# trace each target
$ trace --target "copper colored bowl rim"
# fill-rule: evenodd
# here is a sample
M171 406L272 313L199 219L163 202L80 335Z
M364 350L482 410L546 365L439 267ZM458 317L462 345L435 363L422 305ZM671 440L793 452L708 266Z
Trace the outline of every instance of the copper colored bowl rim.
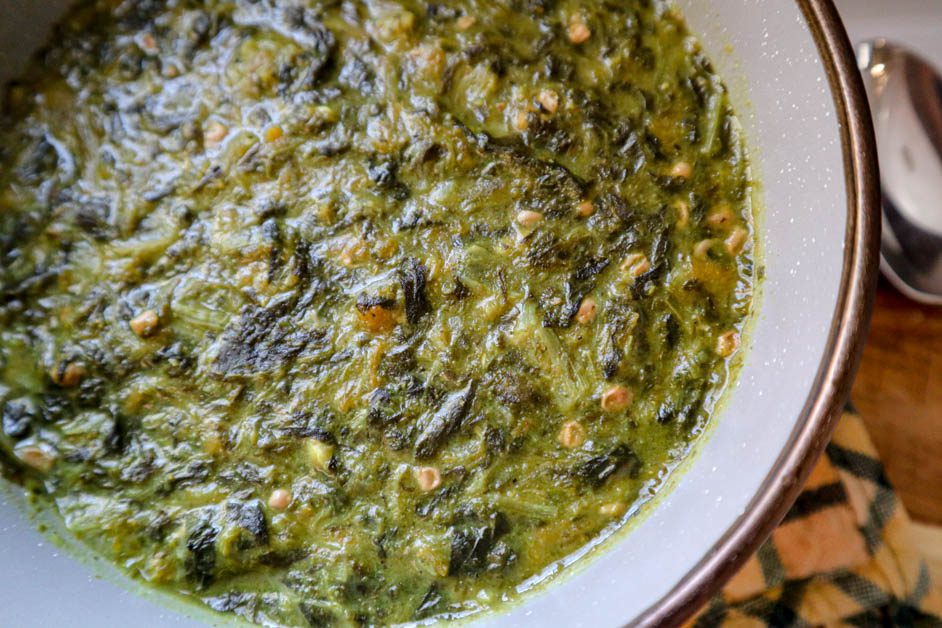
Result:
M840 126L848 205L842 277L823 360L789 441L744 512L709 551L668 594L647 609L631 623L646 626L678 625L687 619L705 604L754 552L785 516L828 442L850 392L868 329L878 274L880 224L879 197L879 177L875 142L869 108L851 44L832 0L796 0L807 22L828 76Z

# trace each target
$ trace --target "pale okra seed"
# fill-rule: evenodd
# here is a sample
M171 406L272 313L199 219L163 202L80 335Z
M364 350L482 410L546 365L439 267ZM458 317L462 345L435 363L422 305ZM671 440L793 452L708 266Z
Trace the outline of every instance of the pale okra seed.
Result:
M553 115L557 110L559 106L559 95L553 90L546 89L540 91L537 97L537 101L545 112Z
M586 218L590 216L594 213L594 205L591 200L586 199L582 201L578 204L576 209L576 213L579 217Z
M229 130L227 126L217 121L212 121L208 126L204 132L204 145L208 147L214 147L221 143L228 134Z
M568 37L571 43L578 45L583 43L591 37L591 31L587 25L579 20L570 24L568 31Z
M742 250L748 238L748 232L741 227L735 227L725 241L725 247L728 253L734 256L739 254Z
M672 177L687 179L692 175L692 168L691 164L685 161L679 161L673 165L670 173Z
M289 506L292 500L292 495L288 490L282 489L276 489L271 494L268 501L269 506L273 509L278 510L284 510Z
M597 303L592 297L586 297L581 303L576 315L576 321L581 325L587 325L595 319L597 312Z
M56 460L55 456L48 453L37 447L29 446L17 451L16 455L26 465L40 472L49 472L54 465Z
M707 217L707 222L710 227L715 228L723 228L732 224L735 218L730 208L724 205L713 210Z
M621 516L627 512L627 503L618 501L604 504L599 507L599 513L604 516L613 517Z
M601 408L607 412L616 412L627 408L631 403L633 399L633 395L630 390L625 387L620 385L616 385L606 390L601 397Z
M738 348L740 343L740 334L733 329L722 334L717 338L716 349L716 353L723 358L731 356Z
M82 364L75 362L59 362L50 372L50 378L56 385L67 388L73 387L78 385L86 375L86 369Z
M586 441L586 430L578 421L567 421L561 428L557 439L562 447L569 449L580 447Z
M442 481L440 471L434 467L420 467L415 472L416 481L420 489L424 492L432 491L440 486Z
M517 223L525 227L531 227L540 223L543 219L543 215L539 212L528 210L523 210L517 213L516 219Z
M642 253L633 253L626 257L621 266L621 270L627 272L632 278L636 278L647 272L651 267L650 263L646 256Z
M159 324L159 318L156 312L152 310L146 310L134 318L129 322L129 326L134 333L139 337L144 338L153 334L156 330Z
M710 250L716 241L712 239L705 239L700 241L694 246L693 253L694 257L701 259L705 259L707 256Z

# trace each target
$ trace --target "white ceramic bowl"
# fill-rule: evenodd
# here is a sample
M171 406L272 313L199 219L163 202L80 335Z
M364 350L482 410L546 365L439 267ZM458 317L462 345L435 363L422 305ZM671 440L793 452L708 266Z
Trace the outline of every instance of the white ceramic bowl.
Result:
M745 364L722 412L675 484L628 532L610 540L568 575L504 613L482 619L500 626L525 625L604 626L677 623L691 613L732 574L783 515L825 443L849 388L866 325L875 276L878 243L876 169L871 130L851 51L830 0L677 0L728 85L746 135L755 172L761 184L759 229L765 276L757 319L748 343ZM0 492L0 606L7 625L177 626L208 620L211 616L192 607L166 608L167 597L157 593L129 594L134 585L107 566L82 564L48 543L21 514L15 488ZM0 79L6 80L44 39L67 0L0 0Z

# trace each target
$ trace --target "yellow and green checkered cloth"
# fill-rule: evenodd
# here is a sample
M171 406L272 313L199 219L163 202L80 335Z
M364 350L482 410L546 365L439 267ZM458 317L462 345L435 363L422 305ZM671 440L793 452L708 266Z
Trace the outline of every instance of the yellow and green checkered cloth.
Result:
M787 517L721 592L689 624L696 627L730 626L942 626L942 590L932 581L926 564L909 539L910 520L890 485L860 417L849 411L842 417L831 443Z

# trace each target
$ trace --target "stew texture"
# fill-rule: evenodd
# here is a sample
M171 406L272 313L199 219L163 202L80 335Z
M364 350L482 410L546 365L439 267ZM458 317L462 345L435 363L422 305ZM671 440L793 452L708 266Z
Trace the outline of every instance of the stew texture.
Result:
M379 624L468 615L506 602L554 575L586 546L618 529L655 493L704 428L729 378L755 284L750 173L725 88L672 5L656 0L581 2L570 0L203 0L97 0L74 8L23 78L9 87L0 133L0 459L6 474L52 504L78 538L137 578L259 623L299 626Z

